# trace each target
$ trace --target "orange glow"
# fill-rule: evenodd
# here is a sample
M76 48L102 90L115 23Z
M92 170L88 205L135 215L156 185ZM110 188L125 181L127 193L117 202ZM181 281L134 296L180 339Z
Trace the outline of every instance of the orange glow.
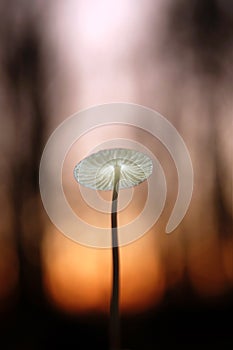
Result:
M111 250L106 250L83 247L71 241L60 234L55 229L51 228L44 243L44 267L45 285L49 296L52 302L69 312L85 312L97 310L104 312L108 312L109 308L111 284ZM120 248L120 263L121 275L120 280L121 310L124 312L133 312L145 309L159 301L162 297L164 286L164 282L163 275L159 259L156 253L156 245L154 233L150 232L142 238L134 243L124 247Z

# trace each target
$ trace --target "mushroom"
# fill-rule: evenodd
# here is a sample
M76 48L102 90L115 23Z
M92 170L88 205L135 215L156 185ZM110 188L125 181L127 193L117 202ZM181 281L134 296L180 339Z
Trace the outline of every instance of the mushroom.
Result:
M112 282L112 291L110 307L110 341L112 349L119 349L120 341L119 302L119 255L118 242L117 219L117 210L118 194L120 189L129 188L138 185L147 179L152 174L153 166L151 159L147 155L131 149L115 148L113 149L106 149L90 155L78 163L74 169L74 176L78 183L86 187L96 190L101 190L105 191L112 190L111 228L112 236L112 261L113 265Z

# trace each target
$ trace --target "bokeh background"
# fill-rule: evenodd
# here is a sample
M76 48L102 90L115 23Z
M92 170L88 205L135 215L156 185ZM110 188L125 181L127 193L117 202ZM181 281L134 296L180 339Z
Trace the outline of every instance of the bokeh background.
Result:
M85 0L50 1L36 0L0 0L0 148L0 211L0 349L47 349L64 347L108 349L108 314L111 278L111 252L107 250L88 248L71 241L56 230L45 213L39 194L38 173L40 158L48 137L63 120L84 108L108 102L130 102L144 105L158 111L172 122L184 139L191 155L195 178L192 202L185 219L171 236L164 235L165 227L177 194L177 178L174 164L162 145L150 135L132 128L123 128L95 130L81 138L74 147L79 157L100 142L102 137L128 137L148 147L158 158L165 171L168 187L166 206L160 219L149 232L136 242L121 248L121 280L122 348L137 349L165 349L171 346L190 347L217 345L225 350L233 344L232 322L233 289L232 174L233 3L229 0L119 0ZM121 223L127 222L137 215L146 192L146 185L142 185L133 195L133 204L120 214ZM85 220L92 220L95 224L108 226L109 218L97 212L90 215L78 200L69 198ZM75 195L73 179L63 174L68 196Z

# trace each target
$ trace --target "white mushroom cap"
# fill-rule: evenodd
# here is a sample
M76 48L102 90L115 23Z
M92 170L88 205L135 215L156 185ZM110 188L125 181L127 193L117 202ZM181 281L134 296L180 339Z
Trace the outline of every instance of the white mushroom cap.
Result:
M112 190L114 185L115 168L116 166L120 168L120 174L119 189L127 188L135 186L147 179L152 174L153 166L151 159L145 154L129 149L115 148L117 149L106 149L90 155L77 164L74 169L74 177L80 184L86 187L97 190Z

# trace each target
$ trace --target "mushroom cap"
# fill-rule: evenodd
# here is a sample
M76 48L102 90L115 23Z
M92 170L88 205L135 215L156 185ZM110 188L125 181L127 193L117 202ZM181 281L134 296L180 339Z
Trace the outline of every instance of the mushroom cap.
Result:
M113 149L104 149L85 158L76 165L74 169L74 176L78 183L86 187L97 190L112 190L114 186L115 166L120 167L120 174L119 189L128 188L135 186L146 180L151 175L153 168L152 160L146 155L140 152L130 149L117 148Z

